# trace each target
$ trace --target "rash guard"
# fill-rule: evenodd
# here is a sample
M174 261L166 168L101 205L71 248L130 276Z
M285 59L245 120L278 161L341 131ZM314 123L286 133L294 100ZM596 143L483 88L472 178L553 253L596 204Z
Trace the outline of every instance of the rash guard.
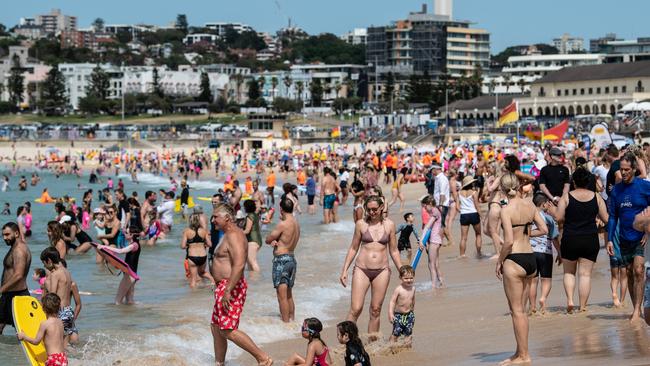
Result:
M633 227L634 217L650 205L650 182L639 178L634 178L632 182L628 184L622 182L614 186L609 197L609 203L608 240L613 242L617 223L620 223L619 234L620 238L626 241L633 242L640 241L643 237L645 233L637 231Z

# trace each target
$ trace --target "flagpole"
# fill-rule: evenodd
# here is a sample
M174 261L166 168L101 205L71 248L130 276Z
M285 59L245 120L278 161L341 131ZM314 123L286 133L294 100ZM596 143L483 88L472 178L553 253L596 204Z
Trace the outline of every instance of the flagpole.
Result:
M516 127L517 149L520 145L520 129L519 131L520 125L519 118L518 118L516 122ZM516 101L516 105L517 115L519 117L519 114L518 101Z

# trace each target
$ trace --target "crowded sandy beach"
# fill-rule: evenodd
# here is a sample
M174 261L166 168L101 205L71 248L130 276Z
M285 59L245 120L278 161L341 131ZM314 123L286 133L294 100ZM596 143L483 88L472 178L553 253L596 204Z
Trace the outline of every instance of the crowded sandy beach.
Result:
M421 154L390 144L302 146L298 155L289 147L250 151L233 146L212 150L177 145L173 151L129 150L102 152L89 146L59 147L45 155L41 146L22 143L2 145L6 183L2 195L9 208L2 233L9 248L5 255L17 262L17 247L32 253L19 284L33 294L61 293L70 311L61 345L72 364L222 364L345 364L357 356L357 364L431 363L452 364L591 364L595 361L636 364L648 356L648 333L644 318L645 277L636 275L638 262L643 270L644 245L629 254L626 239L606 234L614 215L631 218L617 223L630 226L627 235L643 235L648 221L646 188L630 196L632 213L616 213L602 194L645 183L646 149L643 145L586 150L580 143L571 151L560 145L527 144L518 148L474 145L440 146ZM9 362L20 363L21 351L15 340L1 344ZM121 275L104 251L110 250L127 264ZM569 240L573 224L579 230L594 230L589 242L580 235ZM618 165L611 181L595 172ZM123 335L123 327L133 321L145 327ZM63 290L48 280L63 271ZM419 248L424 249L417 268L410 267ZM131 352L116 352L110 345L116 342ZM5 260L4 273L15 273L10 261ZM146 330L148 321L158 325L155 334ZM198 352L188 360L182 355L192 349ZM44 281L38 281L37 268L42 268ZM119 206L123 220L115 218ZM113 317L121 326L110 326ZM5 336L14 330L5 325ZM108 324L100 319L109 314Z

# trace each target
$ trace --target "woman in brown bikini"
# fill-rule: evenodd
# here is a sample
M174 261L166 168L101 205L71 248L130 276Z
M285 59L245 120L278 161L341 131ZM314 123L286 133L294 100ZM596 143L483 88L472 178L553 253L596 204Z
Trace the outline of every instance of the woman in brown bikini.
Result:
M356 222L354 235L342 269L340 281L343 286L347 287L348 270L354 259L354 268L352 276L351 295L351 305L347 320L356 321L361 314L367 292L371 288L371 299L368 329L369 334L379 332L381 310L390 279L389 255L397 269L401 267L401 262L396 240L395 225L390 219L384 218L382 214L385 204L384 199L378 196L371 196L366 199L364 206L366 217Z

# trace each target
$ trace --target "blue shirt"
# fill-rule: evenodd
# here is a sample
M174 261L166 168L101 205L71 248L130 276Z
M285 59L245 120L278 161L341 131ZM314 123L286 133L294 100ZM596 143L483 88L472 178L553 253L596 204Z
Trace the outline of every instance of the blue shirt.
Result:
M309 177L306 182L306 194L309 195L315 195L316 193L316 183L314 178L313 177Z
M619 238L630 242L640 241L645 233L637 231L633 227L634 217L650 205L650 182L639 178L634 178L630 185L622 182L615 185L611 191L608 204L609 217L608 226L608 240L613 242L617 223L619 224Z

